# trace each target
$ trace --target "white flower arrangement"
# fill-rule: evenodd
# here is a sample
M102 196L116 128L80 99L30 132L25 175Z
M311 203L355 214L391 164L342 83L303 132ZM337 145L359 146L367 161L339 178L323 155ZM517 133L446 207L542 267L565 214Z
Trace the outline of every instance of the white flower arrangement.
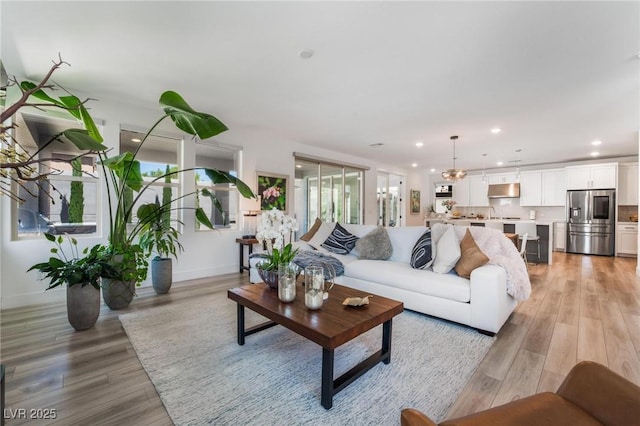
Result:
M299 227L296 219L286 215L280 210L273 208L272 210L262 213L258 220L256 238L259 242L265 244L267 249L267 258L271 267L276 268L279 263L287 263L291 261L298 250L292 251L291 244L294 232L298 231Z

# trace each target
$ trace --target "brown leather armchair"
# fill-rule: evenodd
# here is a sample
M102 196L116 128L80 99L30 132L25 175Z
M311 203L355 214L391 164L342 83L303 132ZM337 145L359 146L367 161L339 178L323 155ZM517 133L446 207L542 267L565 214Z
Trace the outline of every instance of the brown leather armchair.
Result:
M618 425L623 426L640 425L640 387L600 364L584 361L573 367L556 393L546 392L513 401L509 403L470 415L442 422L440 426L489 425L516 425L520 426L537 425ZM401 415L401 426L436 426L435 422L416 409L403 409Z

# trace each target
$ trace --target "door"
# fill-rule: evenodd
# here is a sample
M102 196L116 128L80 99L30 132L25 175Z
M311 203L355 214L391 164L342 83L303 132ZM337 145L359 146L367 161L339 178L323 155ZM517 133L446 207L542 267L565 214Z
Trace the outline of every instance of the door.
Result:
M598 190L594 191L591 191L590 198L591 196L591 222L595 224L609 224L613 223L614 219L615 193L614 191L602 190Z
M377 179L377 201L378 225L383 226L402 226L402 215L401 211L403 190L402 186L403 182L402 176L387 173L379 172Z
M571 224L582 224L589 223L590 216L589 205L589 191L567 191L567 210L568 214L567 221Z

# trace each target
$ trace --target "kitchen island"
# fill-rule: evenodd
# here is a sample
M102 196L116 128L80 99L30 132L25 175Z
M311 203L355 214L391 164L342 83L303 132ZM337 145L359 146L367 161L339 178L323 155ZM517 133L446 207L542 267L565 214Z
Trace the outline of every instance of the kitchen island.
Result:
M527 243L527 257L530 262L552 264L552 257L554 240L553 223L557 220L527 220L516 218L508 218L482 219L471 217L461 217L457 219L453 218L426 218L426 226L430 227L435 223L444 223L462 226L476 226L489 227L501 230L506 233L515 233L516 223L535 223L538 236L540 237L540 257L537 256L537 244L534 240Z

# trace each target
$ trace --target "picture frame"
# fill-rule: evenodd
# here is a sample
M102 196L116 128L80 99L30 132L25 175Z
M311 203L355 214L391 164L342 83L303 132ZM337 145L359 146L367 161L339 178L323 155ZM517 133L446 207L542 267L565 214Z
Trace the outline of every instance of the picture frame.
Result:
M421 206L420 205L420 191L418 190L410 190L410 214L419 214Z
M287 215L288 209L288 203L289 199L288 194L289 175L286 175L257 171L257 195L260 201L260 211L272 210L274 207L282 211Z

